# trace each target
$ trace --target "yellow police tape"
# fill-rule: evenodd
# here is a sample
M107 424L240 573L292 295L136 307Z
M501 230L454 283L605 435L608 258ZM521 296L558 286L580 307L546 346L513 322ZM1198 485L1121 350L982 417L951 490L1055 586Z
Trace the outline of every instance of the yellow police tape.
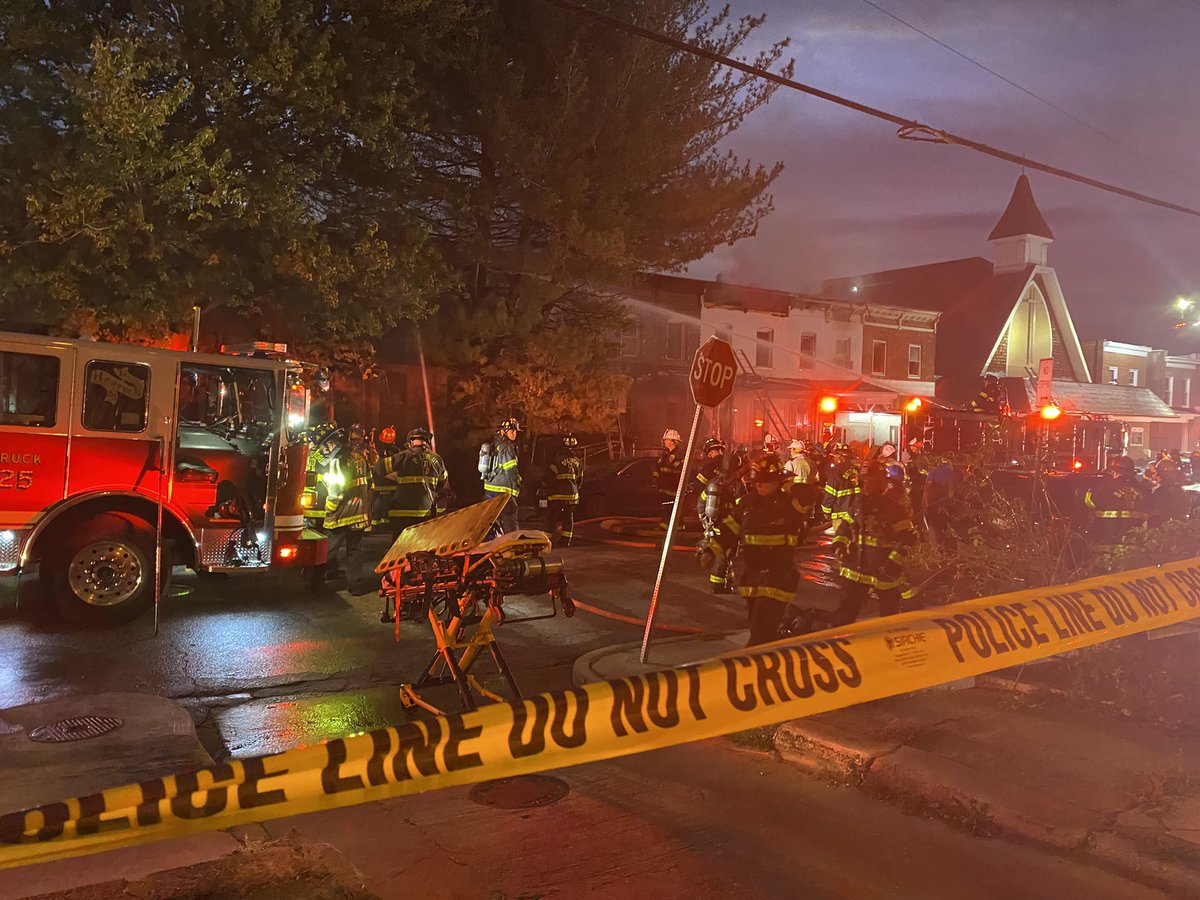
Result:
M911 691L1175 623L1200 615L1200 558L1091 579L1064 586L1018 592L875 620L765 646L691 667L599 683L344 738L263 757L237 761L0 816L0 869L191 833L610 758L723 735Z

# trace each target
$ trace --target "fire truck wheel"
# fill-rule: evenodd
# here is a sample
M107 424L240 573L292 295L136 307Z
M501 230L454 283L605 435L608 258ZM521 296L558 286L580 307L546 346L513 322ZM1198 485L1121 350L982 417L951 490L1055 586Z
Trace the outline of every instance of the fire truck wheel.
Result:
M153 604L155 544L153 528L142 519L110 513L87 519L64 535L42 564L42 582L49 587L54 606L65 620L82 625L107 625L130 621L145 612ZM171 567L167 545L164 545L162 589L165 594L169 586Z

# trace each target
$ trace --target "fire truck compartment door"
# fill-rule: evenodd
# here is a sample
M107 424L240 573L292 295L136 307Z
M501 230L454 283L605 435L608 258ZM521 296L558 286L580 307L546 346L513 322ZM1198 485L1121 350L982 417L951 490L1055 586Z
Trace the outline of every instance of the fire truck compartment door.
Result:
M43 337L22 336L0 339L0 529L16 529L33 525L45 509L62 500L65 494L70 428L72 388L74 381L75 351Z

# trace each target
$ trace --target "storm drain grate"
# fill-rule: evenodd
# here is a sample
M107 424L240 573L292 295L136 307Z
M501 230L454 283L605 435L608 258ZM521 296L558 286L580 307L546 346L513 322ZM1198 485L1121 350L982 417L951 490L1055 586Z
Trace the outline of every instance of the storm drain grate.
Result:
M471 800L480 805L509 810L535 808L552 804L560 800L569 793L569 786L562 780L554 777L534 774L535 775L516 776L483 783L475 786L470 793Z
M85 716L65 719L35 728L29 732L29 738L36 742L63 743L77 741L98 737L113 731L123 724L123 719L104 716Z

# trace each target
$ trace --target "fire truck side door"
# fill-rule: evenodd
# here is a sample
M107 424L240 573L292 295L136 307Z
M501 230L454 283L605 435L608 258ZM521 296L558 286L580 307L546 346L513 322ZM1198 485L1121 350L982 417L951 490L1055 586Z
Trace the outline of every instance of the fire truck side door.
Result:
M33 526L44 510L63 499L69 453L71 397L74 382L75 350L66 346L58 346L44 338L19 340L0 338L0 528L6 532ZM7 568L9 545L14 539L9 535L0 545L0 570Z
M155 498L159 490L159 453L164 449L169 455L173 440L176 378L173 366L160 365L155 369L122 346L98 345L96 350L85 355L81 351L75 379L77 400L71 422L73 463L69 472L68 489L71 494L105 490L136 491Z

